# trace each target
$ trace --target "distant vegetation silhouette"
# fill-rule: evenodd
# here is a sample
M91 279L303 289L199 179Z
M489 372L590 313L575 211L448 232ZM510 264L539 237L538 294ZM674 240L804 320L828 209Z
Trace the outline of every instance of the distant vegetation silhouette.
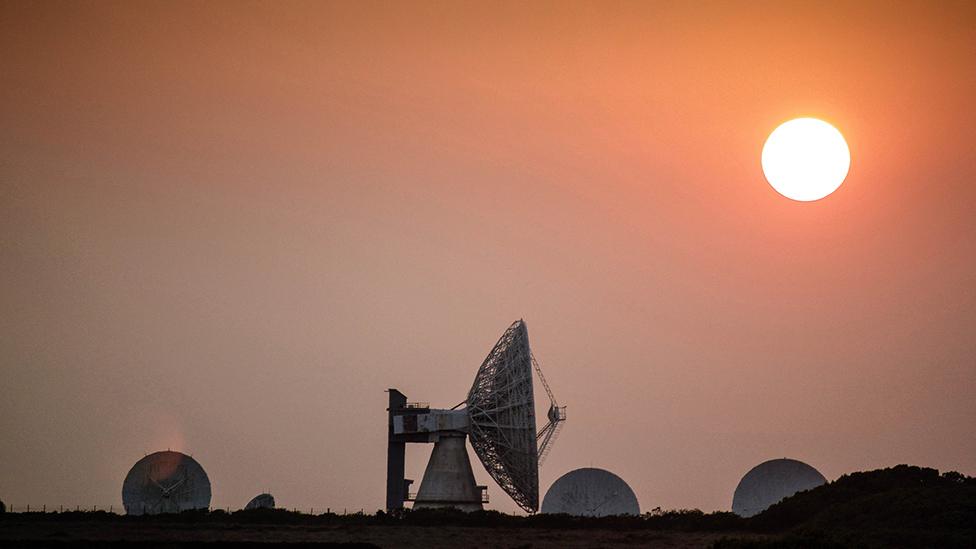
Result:
M397 526L483 528L523 528L561 530L646 530L719 533L728 536L715 544L716 549L746 549L863 547L869 549L887 547L973 547L976 539L976 479L953 472L941 474L934 469L901 465L891 468L845 475L835 481L787 498L752 518L743 518L729 512L705 513L699 510L653 510L640 516L580 517L561 514L510 515L494 511L464 512L450 509L402 510L395 513L307 514L281 509L250 509L231 513L221 510L188 511L178 514L147 516L123 516L105 512L7 513L4 522L23 516L22 527L49 522L125 523L130 524L198 524L203 531L210 525L222 530L227 525L306 525L314 530L325 525L352 526Z
M771 548L776 547L973 547L976 543L976 479L953 471L941 474L935 469L904 465L891 468L845 475L833 482L795 495L780 502L748 521L749 531L787 533L787 537L774 542L731 542L718 546L724 549L743 547Z

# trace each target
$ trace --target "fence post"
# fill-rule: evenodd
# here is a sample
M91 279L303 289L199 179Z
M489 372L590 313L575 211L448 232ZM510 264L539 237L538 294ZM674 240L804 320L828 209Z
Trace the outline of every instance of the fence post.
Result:
M31 505L27 504L26 509L27 509L27 513L31 512L30 511L30 506Z

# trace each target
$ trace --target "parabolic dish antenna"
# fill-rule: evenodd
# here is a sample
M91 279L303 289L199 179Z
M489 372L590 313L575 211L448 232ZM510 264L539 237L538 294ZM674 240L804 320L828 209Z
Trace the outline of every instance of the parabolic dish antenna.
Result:
M129 471L124 481L122 491L123 503L127 514L132 515L171 513L177 513L188 510L209 508L211 497L211 485L207 474L198 462L191 457L179 452L163 451L151 454L139 460Z
M800 491L811 489L826 483L826 478L812 466L797 460L782 458L764 462L751 469L740 481L734 492L732 508L733 512L744 517L750 517L760 513L769 507Z
M466 401L470 422L470 440L476 454L494 480L525 510L538 510L539 491L538 484L539 453L537 445L534 396L532 383L533 363L525 323L520 321L513 324L500 338L479 369Z
M270 493L262 493L251 499L244 508L244 510L261 509L273 509L275 506L275 499Z
M554 482L545 495L542 505L542 513L549 514L565 513L570 515L596 517L623 515L639 515L640 509L636 495L626 482L618 476L606 470L595 468L581 468L566 473Z
M565 408L558 405L530 349L526 325L521 319L508 327L481 365L465 400L452 409L431 409L427 403L408 403L405 396L395 389L390 389L387 488L387 509L392 511L403 507L403 502L413 500L415 509L443 507L451 507L469 511L480 510L487 499L486 486L476 486L464 439L469 436L472 447L489 474L523 510L537 512L539 505L538 470L566 418ZM404 445L415 442L435 444L419 490L415 495L408 492L412 481L404 478ZM548 423L537 431L533 385L533 371L537 374L549 398Z

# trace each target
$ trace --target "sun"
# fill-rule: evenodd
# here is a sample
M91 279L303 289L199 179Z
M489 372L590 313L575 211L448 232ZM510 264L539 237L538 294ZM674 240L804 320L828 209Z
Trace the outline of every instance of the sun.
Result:
M761 158L762 168L767 180L776 191L793 200L807 202L822 199L835 191L845 181L850 165L850 152L844 137L836 128L824 121L813 118L797 118L781 124L768 137L763 148Z

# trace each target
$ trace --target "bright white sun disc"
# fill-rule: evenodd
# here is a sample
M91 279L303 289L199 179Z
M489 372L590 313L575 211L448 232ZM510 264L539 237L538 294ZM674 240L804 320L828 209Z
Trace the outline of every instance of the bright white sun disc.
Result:
M770 134L763 148L761 162L766 179L775 190L784 196L799 201L814 201L825 197L833 192L842 184L848 173L850 165L850 151L842 134L830 124L814 118L799 118L783 123Z

